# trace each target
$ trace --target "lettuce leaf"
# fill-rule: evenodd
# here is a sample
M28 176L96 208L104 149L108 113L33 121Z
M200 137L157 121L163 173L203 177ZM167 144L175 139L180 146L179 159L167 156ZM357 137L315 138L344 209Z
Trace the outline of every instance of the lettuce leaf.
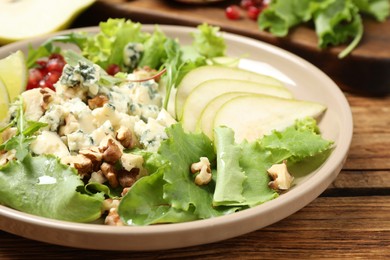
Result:
M223 37L219 33L220 28L211 26L205 23L203 23L197 27L198 30L192 34L194 40L193 45L199 54L207 58L217 57L225 55L226 45Z
M279 0L275 0L270 3L270 5L260 14L258 22L260 30L268 30L274 35L279 37L283 37L287 35L290 28L300 23L309 21L312 17L311 0L291 0L283 1Z
M234 153L230 153L224 156L229 158L229 160L237 160L246 177L243 182L241 178L236 178L237 182L242 184L242 189L235 187L239 184L234 183L234 176L239 168L236 166L233 171L223 172L224 176L231 174L232 181L216 187L219 192L225 194L229 194L229 197L244 198L240 203L237 202L233 205L240 206L247 206L252 207L261 204L278 196L277 192L268 187L270 179L266 170L274 164L280 163L286 159L289 163L289 167L304 160L307 165L313 164L318 167L318 161L315 157L324 154L332 148L333 142L323 139L318 133L318 128L314 119L308 118L301 121L297 121L295 125L287 128L283 131L275 131L271 134L264 137L256 142L249 143L245 141L240 144L235 145L241 149L241 154ZM226 132L218 132L220 136L216 135L218 139L227 138L232 134L232 129L226 129ZM227 152L226 148L221 149L221 147L217 146L217 154ZM218 205L232 205L228 200L225 204L218 201ZM218 168L217 183L221 172ZM230 165L235 165L236 163L229 162ZM321 157L322 161L327 157ZM229 151L234 149L230 146ZM233 145L230 142L229 146Z
M260 30L268 30L274 35L278 37L283 37L287 35L290 29L299 24L304 24L309 22L313 22L318 39L318 46L323 49L332 45L338 45L350 42L348 46L339 54L339 58L343 58L349 54L359 43L363 34L363 26L361 13L367 14L373 17L378 21L385 21L390 13L390 4L388 0L274 0L269 5L259 16L258 23Z
M280 132L275 131L271 134L255 142L250 143L246 142L239 144L234 143L232 129L224 127L216 128L216 154L211 140L202 134L193 134L185 133L179 123L166 130L170 139L163 142L157 155L148 154L146 161L147 169L156 169L154 173L139 180L122 199L118 211L122 219L126 223L134 225L145 225L163 223L174 223L215 217L258 205L278 197L278 193L267 185L270 180L267 171L272 165L287 160L289 166L293 169L298 169L300 174L305 174L315 169L326 159L332 148L333 142L325 140L319 135L319 130L314 119L307 118ZM194 183L194 175L190 171L191 164L198 161L203 156L208 157L212 165L213 180L207 185L199 186ZM305 162L305 171L301 170L301 162ZM157 167L153 166L154 161Z
M212 200L215 184L213 180L207 185L199 186L194 183L195 175L191 173L190 168L191 164L199 161L200 157L207 157L211 163L215 161L215 154L213 145L209 138L203 134L188 134L184 132L180 124L176 124L167 129L168 139L162 143L158 153L162 157L155 157L156 163L160 166L156 172L139 180L122 199L118 211L122 219L126 223L131 223L135 225L143 225L170 222L171 223L187 221L197 219L204 219L227 214L236 210L236 208L215 208L212 204ZM161 166L162 161L167 162Z
M93 195L82 194L76 190L84 185L76 171L67 166L60 164L59 159L53 156L42 156L34 157L27 155L22 162L17 160L12 161L0 168L0 204L28 213L54 219L77 222L90 222L96 220L101 216L102 204L104 197L100 192Z
M247 177L245 173L240 166L238 158L240 158L242 151L241 147L234 144L234 133L230 128L224 127L219 127L215 129L215 143L217 154L217 170L216 186L213 198L213 204L217 206L222 205L228 206L233 205L240 205L245 199L243 196L243 184Z
M386 19L389 15L390 11L390 2L387 0L353 0L354 3L362 13L367 14L373 17L378 21L384 22Z
M118 212L125 224L132 225L146 225L164 223L172 223L196 220L197 216L193 213L193 209L185 211L173 207L168 200L164 199L164 186L166 183L163 178L165 167L162 167L152 175L142 178L134 184L129 192L123 197L118 209Z

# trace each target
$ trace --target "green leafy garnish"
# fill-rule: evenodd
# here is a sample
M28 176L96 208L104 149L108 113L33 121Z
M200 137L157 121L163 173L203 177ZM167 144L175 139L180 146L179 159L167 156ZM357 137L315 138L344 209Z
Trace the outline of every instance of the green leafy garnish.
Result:
M7 125L7 128L15 126L17 130L16 134L11 138L5 142L0 145L0 151L3 150L9 151L14 150L16 151L16 158L21 161L23 161L25 157L29 154L29 147L31 142L35 140L34 134L41 128L46 126L47 124L39 122L26 120L24 114L23 101L22 97L19 97L19 100L15 102L16 109L17 113L15 120L11 121L11 123ZM6 129L4 127L0 133Z
M273 165L287 160L290 168L304 160L307 165L314 164L318 166L317 155L323 162L326 158L326 152L331 150L333 143L322 138L318 133L318 128L314 119L309 118L301 121L281 132L275 131L271 134L251 143L245 142L236 145L233 140L233 130L225 127L216 128L216 152L208 138L202 134L186 134L178 123L167 129L169 139L163 142L158 152L159 156L151 157L147 160L149 166L155 161L158 166L154 173L139 180L122 199L118 212L125 223L136 225L145 225L161 223L173 223L214 217L227 214L263 203L277 197L278 193L269 187L270 178L266 170ZM200 157L207 157L211 163L212 167L213 180L206 185L199 186L194 183L194 176L190 170L192 164L199 161Z
M268 30L276 36L283 37L287 35L290 29L299 24L303 24L309 22L313 22L318 39L318 46L323 49L329 46L343 44L351 41L346 48L339 54L339 58L343 58L348 55L351 51L357 47L363 35L363 26L361 13L370 15L378 21L383 21L390 15L390 4L388 0L273 0L265 10L259 16L258 22L260 30Z

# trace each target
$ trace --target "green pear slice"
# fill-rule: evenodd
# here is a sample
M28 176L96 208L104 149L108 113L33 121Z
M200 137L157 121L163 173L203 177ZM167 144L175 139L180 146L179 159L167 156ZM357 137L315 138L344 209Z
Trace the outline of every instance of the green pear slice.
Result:
M177 91L175 101L175 107L176 115L177 119L181 119L183 114L184 105L187 97L193 89L201 83L208 80L215 79L233 79L249 81L256 82L262 84L284 87L283 83L276 79L269 76L264 75L249 71L237 68L228 67L215 65L207 65L195 69L186 74L177 88Z
M235 133L235 139L237 143L241 142L245 139L250 142L270 133L274 130L280 131L294 124L297 119L303 119L307 117L317 118L325 112L326 108L324 105L315 102L287 99L257 94L249 95L239 96L228 101L217 111L211 111L212 113L216 112L213 123L213 127L222 126L226 126L232 128Z
M213 129L214 131L213 121L216 113L221 107L223 105L228 101L236 97L244 95L248 95L248 92L228 92L230 93L225 93L218 96L211 100L202 111L197 123L196 129L202 132L208 136L209 138L213 138Z
M192 132L196 130L197 123L203 110L211 100L222 94L232 92L243 92L263 94L286 98L292 98L292 93L286 88L282 88L278 86L266 85L248 81L229 79L215 79L211 80L208 80L200 84L191 91L186 100L183 109L183 113L181 122L185 131Z
M0 2L0 44L3 44L38 36L44 35L61 29L67 28L76 17L79 14L96 1L94 0L28 0L16 1L4 0Z

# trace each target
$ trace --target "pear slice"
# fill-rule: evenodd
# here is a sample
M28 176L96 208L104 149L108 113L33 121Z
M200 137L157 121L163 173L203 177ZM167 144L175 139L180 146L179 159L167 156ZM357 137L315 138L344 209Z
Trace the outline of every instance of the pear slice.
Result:
M210 139L213 138L213 133L214 129L213 122L216 112L217 111L227 102L232 99L236 97L250 94L247 92L229 92L220 95L211 100L202 111L197 123L196 128L197 131L200 131L207 135Z
M8 109L10 101L9 100L9 95L6 87L3 81L0 76L0 122L5 119L8 113ZM1 142L1 134L0 136L0 144ZM1 123L0 125L1 127Z
M0 44L4 44L12 42L42 35L66 28L74 19L77 15L94 2L94 0L40 0L32 0L10 1L4 0L6 1L0 1Z
M14 101L16 97L20 95L20 93L24 91L27 83L28 74L28 70L26 64L25 57L22 51L18 50L18 51L12 53L6 57L0 60L0 77L7 89L9 96L10 102Z
M274 130L280 131L294 124L297 119L303 119L307 117L312 117L317 119L323 114L326 109L324 105L316 102L287 99L257 94L239 96L228 101L217 111L210 111L209 113L216 113L214 118L213 127L222 126L226 126L232 128L235 133L235 140L239 143L245 140L250 142L270 133Z
M199 119L203 110L211 100L222 94L232 92L243 92L264 94L286 98L292 98L292 93L287 88L276 86L261 84L253 82L233 79L215 79L211 80L207 80L196 87L191 91L186 100L183 109L183 113L181 122L185 131L191 132L195 131Z
M206 65L195 69L186 74L177 88L177 91L175 101L175 107L176 115L177 119L181 119L183 114L184 105L187 97L193 89L201 83L208 80L215 79L233 79L249 81L256 82L262 84L284 87L282 82L272 77L260 74L242 69L223 66L213 65Z

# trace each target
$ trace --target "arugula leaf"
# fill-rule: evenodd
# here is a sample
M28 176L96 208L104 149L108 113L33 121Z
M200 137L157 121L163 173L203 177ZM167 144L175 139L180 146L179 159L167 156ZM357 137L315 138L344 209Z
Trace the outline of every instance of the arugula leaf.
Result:
M29 47L27 59L26 63L28 68L32 68L36 65L36 61L41 58L50 56L53 53L61 53L61 47L55 45L56 42L67 43L72 43L81 48L84 44L87 39L87 34L83 33L70 33L70 34L55 36L49 39L40 46L35 49L30 45Z
M78 222L90 222L96 220L101 216L102 204L104 198L103 194L99 193L92 195L82 194L76 191L78 187L83 186L83 182L78 175L75 170L67 166L60 164L59 159L53 156L42 156L34 157L27 155L23 161L15 160L11 161L5 166L0 168L0 204L28 213L54 219Z
M9 151L14 149L16 152L15 156L18 160L23 161L25 157L29 154L29 147L32 141L35 140L35 136L33 136L34 133L43 127L47 126L46 123L31 121L27 121L24 116L23 100L22 97L19 97L19 100L14 103L17 107L17 113L16 120L12 121L7 127L12 127L16 124L17 131L16 135L0 145L0 150L5 150Z

